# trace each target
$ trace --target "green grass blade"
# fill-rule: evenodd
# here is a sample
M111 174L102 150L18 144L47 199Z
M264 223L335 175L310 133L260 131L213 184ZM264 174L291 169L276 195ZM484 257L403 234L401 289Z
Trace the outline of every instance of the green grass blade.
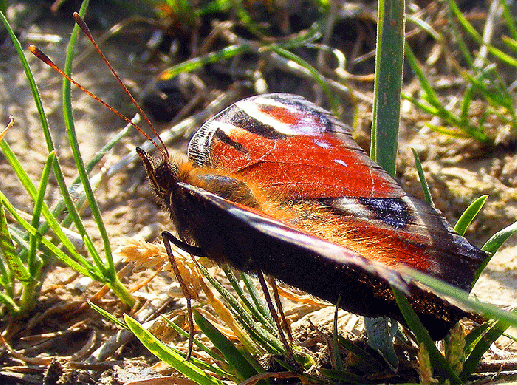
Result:
M402 92L401 97L401 98L409 101L413 104L418 108L431 115L438 115L440 111L435 107L427 103L427 101L424 101L416 99Z
M455 226L454 225L454 230L460 235L464 235L467 228L475 217L483 207L485 202L489 195L483 195L470 204L468 208L466 209L458 220Z
M9 35L17 53L23 68L24 68L25 76L32 93L33 97L38 113L39 118L42 125L46 140L51 142L51 141L48 129L48 124L39 93L33 76L28 63L23 52L23 50L19 41L14 32L10 26L4 14L0 12L0 20L4 25ZM48 148L49 153L54 149L53 148Z
M451 384L462 384L459 378L452 370L443 355L439 352L429 334L420 321L418 317L411 307L408 301L402 292L397 289L392 288L393 293L405 320L411 330L415 335L418 342L424 345L429 355L430 361L435 373L439 376L449 380Z
M506 115L510 115L511 119L509 122L513 125L515 125L516 118L514 102L513 98L497 71L496 65L489 65L484 68L478 76L474 77L468 72L462 70L462 76L469 82L469 86L479 94L481 94L483 98L487 103L495 108L494 114L500 116L503 121L508 119L503 114L497 113L501 109L505 111ZM486 136L482 131L482 125L479 129L469 127L469 132L474 130L474 134L479 133L482 135Z
M450 121L450 114L442 104L439 99L435 91L428 80L423 71L421 65L416 58L408 45L406 45L405 50L405 57L412 70L418 78L420 84L425 95L425 99L430 105L436 109L436 112L432 115L448 116Z
M473 88L480 93L489 104L497 107L501 106L509 110L513 108L511 97L496 71L496 67L493 65L489 65L482 69L478 76L473 77L468 71L462 71L462 75Z
M313 78L315 82L321 86L331 106L334 115L338 116L338 101L334 93L330 89L325 79L318 70L311 65L306 61L297 55L286 49L276 45L271 45L264 48L270 50L287 59L290 60L304 68L310 73Z
M84 237L86 247L88 248L95 263L99 269L112 279L115 274L111 252L111 247L107 239L107 235L101 219L99 210L88 179L80 151L78 143L73 119L71 97L71 84L67 79L63 79L63 88L62 92L63 104L63 113L66 130L72 152L80 179L87 197L89 204L103 240L108 265L106 269L90 238L84 228L78 228L79 233ZM68 45L65 64L63 70L70 77L75 46L80 28L75 25ZM89 4L89 0L84 0L79 13L81 17L83 17Z
M517 232L517 222L514 222L513 224L503 229L492 236L485 244L482 248L483 250L488 252L492 254L496 252L508 238Z
M510 38L506 36L503 36L502 39L503 43L504 43L511 49L517 52L517 39Z
M447 0L449 6L453 14L466 32L481 46L485 45L482 36L478 33L472 25L462 13L458 6L454 0ZM517 59L498 49L491 45L486 45L487 48L490 53L504 62L512 66L517 67Z
M4 25L12 41L24 70L27 81L31 90L38 114L49 153L55 150L50 133L49 127L38 90L33 76L20 43L10 26L4 14L0 13L0 19ZM69 212L75 218L74 222L79 225L79 229L82 226L65 183L63 174L56 157L56 161L53 163L54 167L54 173Z
M514 57L510 55L491 45L487 45L487 48L490 53L503 62L514 67L517 67L517 59Z
M427 79L421 67L410 48L406 45L406 58L408 63L411 67L417 77L424 92L424 97L429 106L407 95L403 95L404 98L410 101L419 108L434 116L439 117L457 129L451 129L426 123L426 126L439 133L459 138L467 138L472 137L481 142L488 142L489 138L486 134L478 129L473 127L465 120L464 116L458 117L453 114L445 108L438 98L437 94ZM465 104L469 100L464 100Z
M481 325L477 326L466 335L465 340L465 351L467 354L467 356L473 351L476 345L486 332L490 328L495 324L495 321L487 321Z
M472 84L468 84L462 100L461 107L460 120L465 123L463 124L468 124L468 119L471 105L474 98L474 88Z
M371 157L393 177L395 173L395 163L398 144L398 134L400 119L400 107L402 79L402 67L404 56L404 35L405 31L404 16L404 0L378 0L378 11L379 17L377 29L377 37L375 71L374 100L372 124Z
M18 314L21 312L21 308L17 305L13 298L8 295L4 293L0 292L0 302L4 304L9 312L9 313L14 314Z
M267 306L262 299L258 291L252 281L250 275L243 273L241 273L241 277L250 295L254 307L263 317L267 319L269 324L273 325L274 321L271 315Z
M391 369L395 371L398 367L399 363L399 358L396 353L393 341L394 341L394 336L399 325L394 321L386 317L365 317L365 328L369 346L380 354Z
M437 126L433 124L426 122L425 125L432 130L440 134L442 134L450 136L456 138L468 139L470 136L464 131L460 131L457 129L452 129L441 126Z
M221 50L207 54L203 56L190 59L172 67L162 72L161 77L169 79L173 78L181 73L185 73L192 72L199 69L208 64L214 63L223 60L232 58L240 54L252 52L251 48L247 45L232 45Z
M432 198L424 173L419 157L415 149L412 148L413 156L414 154L415 164L419 178L420 183L424 194L425 199L431 206L435 206L434 205Z
M252 353L259 353L255 347L255 342L271 354L283 354L283 346L279 340L253 320L250 314L228 290L215 279L208 272L203 266L198 264L198 266L203 275L210 283L221 295L229 306L228 308L244 328L248 334L248 336L242 336L248 339L240 342Z
M126 323L129 328L148 350L163 361L196 383L202 385L225 385L225 383L206 373L196 367L193 363L186 361L184 357L176 350L163 343L142 327L142 325L132 318L126 315L125 318Z
M222 60L228 60L234 58L235 56L256 51L269 49L272 47L277 47L286 50L289 48L304 46L315 40L320 36L318 28L315 26L310 28L307 32L299 36L277 45L267 46L260 48L244 43L231 45L218 51L212 52L205 55L190 59L167 69L160 74L160 79L171 79L182 73L192 72L210 64L218 62Z
M228 0L232 5L233 10L240 21L249 31L259 36L263 34L262 33L260 26L255 23L253 19L249 13L243 5L243 0Z
M475 370L482 358L485 352L489 350L491 346L506 330L510 325L510 324L504 321L498 321L488 329L478 341L474 348L465 361L460 377L464 381L468 379Z
M478 269L475 275L475 283L479 278L479 277L490 261L493 255L504 243L508 238L517 232L517 222L514 223L501 230L495 234L486 242L482 248L482 250L488 252L490 256L486 258L482 265Z
M474 59L469 49L462 33L460 33L460 29L458 23L454 18L453 12L449 7L448 13L453 41L457 44L459 51L462 55L469 69L472 69L474 64Z
M98 306L94 303L90 301L87 301L87 302L91 308L95 310L95 311L121 329L130 330L128 326L123 322L110 313Z
M55 153L51 152L48 157L43 170L34 206L31 223L34 228L39 228L40 222L40 217L45 196L46 188L47 187L51 168L55 158ZM30 236L30 247L27 264L32 276L35 277L37 273L38 268L36 256L37 248L43 235L39 233L35 236Z
M408 22L412 23L414 24L421 29L429 34L434 39L439 42L443 41L442 37L431 25L415 15L406 14L407 23Z
M29 272L16 252L15 246L8 229L7 222L3 205L0 203L0 250L7 265L7 268L12 275L13 278L21 282L28 282L32 278Z
M107 283L105 278L86 260L79 254L75 253L74 258L79 259L80 263L71 258L52 243L43 237L40 242L60 260L67 265L81 274L92 278L102 283ZM33 235L37 234L38 230L33 227L19 215L17 211L6 198L4 194L0 191L0 203L4 205L5 207L16 220L18 224L24 228L28 232Z
M207 370L221 377L231 378L234 375L216 366L207 364L207 363L201 360L196 359L195 357L191 357L191 362L199 368L203 370ZM195 338L194 339L194 343L197 347L205 352L209 355L216 361L224 362L225 361L224 357L217 352L208 348ZM172 328L179 334L184 336L187 340L190 334L186 332L180 327L170 320L163 316L162 315L162 319ZM179 353L186 358L186 354L181 352Z
M98 254L91 240L86 231L79 214L68 189L57 157L54 163L54 174L60 189L61 195L64 200L69 215L73 218L73 222L84 243L86 248L92 259L99 261ZM106 275L106 269L100 263L96 263L96 268L104 275ZM52 222L58 223L57 222L46 217L47 220L53 231L56 229L52 226ZM45 215L45 205L43 212Z
M395 176L395 166L398 143L398 135L400 120L401 90L402 84L402 67L404 59L404 51L405 17L404 10L405 4L404 0L378 0L378 9L377 36L376 44L374 93L370 153L370 157L390 175ZM382 338L372 331L376 329L378 321L374 318L365 318L366 329L369 343L374 344L374 341L383 341L381 345L375 343L374 348L391 356L389 352L393 351L393 342L387 334ZM387 325L389 321L385 320L383 324Z
M515 21L515 16L516 15L512 14L506 1L500 1L500 3L502 7L502 12L504 20L505 20L506 26L510 32L514 40L517 40L517 29Z
M265 317L259 309L257 309L255 303L251 300L247 296L240 286L236 277L231 269L227 265L223 270L234 290L247 309L251 313L252 317L257 319L265 329L266 328L272 335L275 331L275 325L271 322L269 317Z
M30 246L28 242L26 242L26 237L27 233L23 230L18 228L17 226L9 225L9 231L11 236L17 245L17 246L23 250L28 250Z
M338 371L343 371L344 369L343 361L339 349L339 340L338 325L338 321L339 305L340 299L339 297L335 310L333 320L332 343L332 350L334 357L335 366Z
M128 124L123 128L97 152L85 167L87 174L89 174L99 162L122 138L128 134L133 127L132 124ZM64 200L60 200L56 205L52 212L54 216L58 217L63 213L66 207ZM72 216L66 216L62 223L62 226L68 228L73 223ZM85 201L85 196L83 192L77 199L77 207L82 208ZM138 124L140 120L138 113L132 120L133 124ZM80 183L80 179L78 176L70 185L76 185ZM91 182L95 190L100 180L94 181L92 180Z
M194 318L201 331L207 336L214 345L224 356L229 364L236 372L240 381L245 380L257 374L258 374L257 370L251 365L243 354L218 330L207 320L195 310L194 314Z
M31 89L38 112L48 150L50 152L54 151L53 143L40 96L29 66L19 42L9 25L4 15L0 13L0 18L7 30L18 54L20 61L24 69L26 78ZM53 163L54 169L54 173L69 212L74 218L74 223L78 229L85 229L76 210L65 183L63 174L58 161L58 157ZM60 238L67 248L73 248L64 236L60 236L58 227L54 226L52 229ZM85 243L90 253L96 254L91 241L84 239ZM28 191L34 201L36 193L33 185ZM43 209L44 216L48 209L44 204Z
M103 263L88 234L82 226L78 229L93 260L99 270L103 272L107 279L110 287L118 298L122 300L126 305L131 306L134 304L134 299L118 278L114 264L109 238L96 200L85 168L79 148L73 118L71 97L70 82L64 78L62 91L63 103L63 112L65 125L72 152L83 188L87 198L88 203L103 242L104 249L105 263ZM74 49L79 31L79 26L75 24L68 46L65 64L63 70L66 75L71 75L72 64L74 53ZM83 17L89 4L89 0L84 0L78 14Z
M122 138L129 133L130 129L134 127L130 123L122 129L107 143L97 152L89 163L85 167L88 175L98 163L120 140ZM67 207L64 199L60 199L52 211L52 215L57 218L63 214ZM62 227L69 228L73 222L72 216L67 214L62 223ZM45 235L49 228L48 222L43 222L40 227L40 235ZM77 207L81 208L85 201L84 194L77 197ZM70 185L76 185L81 182L78 176ZM139 116L137 115L133 118L132 122L136 124L139 122ZM97 180L96 184L99 184Z
M452 285L446 283L421 272L405 267L403 272L415 280L426 286L438 295L447 298L453 298L455 302L482 315L487 318L491 318L498 319L511 325L517 328L517 314L516 314L502 310L496 306L469 299L468 297L468 293Z
M175 15L181 19L180 23L193 23L197 16L195 11L192 6L188 0L170 0L165 3L171 8L169 12L171 15Z
M197 9L196 11L199 16L203 16L209 14L218 13L228 11L232 5L230 1L224 0L213 0L204 5L202 5L201 8Z
M53 216L45 202L42 202L42 213L51 229L66 249L73 257L77 261L82 265L89 270L93 269L96 271L95 276L99 276L102 272L92 265L90 262L77 252L75 247L63 231L56 218ZM6 142L2 141L0 144L0 149L10 164L25 190L26 190L33 201L37 201L37 192L35 187L30 180L22 166ZM57 163L57 157L53 163ZM100 282L106 282L103 278ZM37 236L36 231L33 236Z
M11 298L14 296L14 284L12 272L8 268L7 262L5 259L3 252L2 253L0 249L0 284ZM3 239L5 233L11 236L8 226L5 230L3 227L0 230L1 236ZM2 209L3 211L3 206Z
M212 357L215 361L219 361L223 362L225 360L223 356L218 352L210 349L198 340L199 339L194 338L194 344L200 349ZM179 326L169 319L162 315L162 319L176 332L180 335L187 339L189 338L189 333L184 330ZM219 374L223 375L229 375L229 373L225 372L220 369L218 369L221 373ZM215 368L210 369L215 372Z

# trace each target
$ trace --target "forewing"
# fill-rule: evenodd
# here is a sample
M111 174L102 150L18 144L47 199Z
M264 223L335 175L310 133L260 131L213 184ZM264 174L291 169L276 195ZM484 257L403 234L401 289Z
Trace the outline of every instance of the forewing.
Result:
M251 181L268 194L281 202L282 218L293 227L345 247L372 261L377 261L391 268L405 265L434 276L465 290L470 290L474 275L488 254L474 247L464 238L455 234L444 218L427 203L407 196L394 179L372 161L352 139L348 128L324 110L300 97L283 94L271 94L249 98L236 103L205 123L193 138L189 146L189 157L200 166L208 166L224 170L230 174Z

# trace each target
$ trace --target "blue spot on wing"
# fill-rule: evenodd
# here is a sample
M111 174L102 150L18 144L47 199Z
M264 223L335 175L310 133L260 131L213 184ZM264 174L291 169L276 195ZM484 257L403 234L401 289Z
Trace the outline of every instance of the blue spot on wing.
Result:
M410 211L406 203L399 198L359 198L360 203L370 210L376 219L380 220L392 227L397 229L401 229L407 226L411 219Z

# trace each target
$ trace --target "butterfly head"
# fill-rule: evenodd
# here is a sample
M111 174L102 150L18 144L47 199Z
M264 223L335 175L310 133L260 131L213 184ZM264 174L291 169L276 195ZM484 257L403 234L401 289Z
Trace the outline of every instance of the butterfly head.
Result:
M167 153L162 152L160 157L153 157L142 149L137 147L136 150L142 160L151 184L157 196L163 200L171 194L177 184L179 169L178 162L171 162Z

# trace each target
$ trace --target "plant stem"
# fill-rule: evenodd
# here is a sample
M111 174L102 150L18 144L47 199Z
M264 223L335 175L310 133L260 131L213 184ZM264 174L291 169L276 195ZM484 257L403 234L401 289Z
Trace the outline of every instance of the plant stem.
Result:
M371 157L393 177L395 173L395 161L398 144L398 132L400 117L400 100L402 80L402 69L404 49L404 33L405 29L404 10L404 0L379 0L379 16L377 36L374 101L372 127Z

